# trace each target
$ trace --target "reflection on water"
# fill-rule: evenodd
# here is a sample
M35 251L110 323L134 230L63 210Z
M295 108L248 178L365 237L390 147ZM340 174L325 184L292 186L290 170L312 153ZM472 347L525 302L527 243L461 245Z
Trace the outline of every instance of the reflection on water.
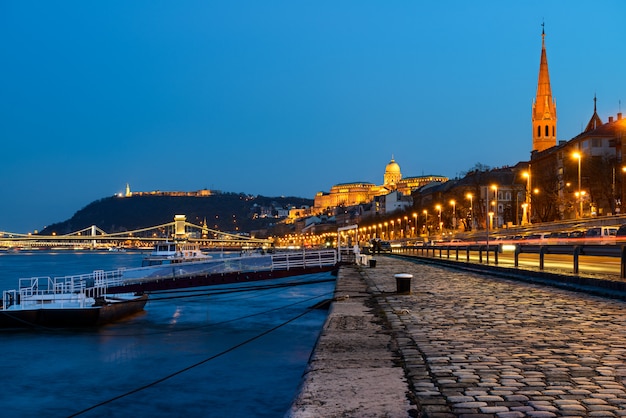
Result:
M17 416L60 416L66 416L86 410L81 416L93 417L119 415L167 417L176 416L242 416L271 417L282 416L289 408L326 315L325 311L315 310L289 323L317 302L332 297L334 283L329 273L247 284L247 289L234 285L152 294L144 312L122 321L96 329L78 330L0 331L0 363L5 382L10 382L0 394L0 410ZM110 270L141 265L142 254L112 253L33 252L0 255L0 290L15 288L20 277L47 276L86 273L98 269ZM276 287L271 284L288 282L295 285L290 287Z

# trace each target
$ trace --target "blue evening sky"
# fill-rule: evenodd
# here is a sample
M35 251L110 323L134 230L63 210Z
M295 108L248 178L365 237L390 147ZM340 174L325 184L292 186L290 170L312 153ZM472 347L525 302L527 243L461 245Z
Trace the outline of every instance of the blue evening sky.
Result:
M1 0L0 5L0 131L2 158L0 165L0 230L25 233L68 218L91 201L123 192L127 182L134 191L211 189L269 196L311 197L339 182L366 181L381 185L385 166L394 155L404 176L434 174L456 177L480 163L493 167L528 161L532 144L531 105L536 92L541 46L541 23L545 21L547 53L553 93L558 105L557 138L567 141L579 133L592 115L594 93L598 98L598 112L603 120L626 108L626 1L371 1L365 0L183 1L57 1Z

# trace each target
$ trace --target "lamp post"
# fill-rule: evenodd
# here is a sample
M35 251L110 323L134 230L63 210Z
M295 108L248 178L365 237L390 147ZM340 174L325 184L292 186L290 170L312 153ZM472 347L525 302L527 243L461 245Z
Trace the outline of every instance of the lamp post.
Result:
M492 190L494 190L494 198L495 206L494 204L495 222L495 226L492 222L492 228L495 229L498 227L498 186L494 184L494 185L491 186Z
M405 224L405 229L403 231L403 235L406 239L407 236L408 226L408 217L406 216L404 216Z
M621 166L622 175L620 178L620 187L619 204L618 208L620 213L622 212L622 208L624 200L624 184L625 184L624 180L624 176L626 173L626 166Z
M486 221L486 240L487 252L486 259L488 265L489 263L489 229L490 225L493 221L494 212L489 211L488 214L488 218Z
M579 191L575 192L576 199L580 201L580 213L582 213L582 208L583 204L582 203L586 194L586 192L584 191L577 192Z
M531 180L530 165L529 167L529 171L523 173L523 177L527 179L526 191L525 196L525 202L526 206L525 210L526 216L522 223L525 224L532 224L531 215L531 202L532 198L531 189Z
M469 198L470 202L470 219L471 221L470 226L470 230L474 231L474 222L473 203L473 196L471 193L467 193L466 197Z
M415 234L413 234L414 238L416 236L418 231L417 226L418 228L417 217L417 213L414 212L412 215L414 219L414 230Z
M583 203L582 199L581 182L581 162L582 156L579 152L575 152L572 156L578 160L578 193L579 207L578 218L582 218L583 214Z
M450 202L453 208L453 230L456 230L456 202L455 200L451 200Z
M394 220L390 220L391 228L390 239L392 239L393 240L395 236L395 222Z
M429 236L428 223L428 213L427 209L424 209L423 212L425 216L425 220L424 224L426 235Z
M443 231L441 218L442 208L439 204L434 207L438 210L438 221L439 233L441 234Z

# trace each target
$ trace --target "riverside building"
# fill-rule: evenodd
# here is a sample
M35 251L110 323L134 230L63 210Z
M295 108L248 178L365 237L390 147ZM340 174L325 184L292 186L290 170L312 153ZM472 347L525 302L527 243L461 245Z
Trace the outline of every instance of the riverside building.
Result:
M626 149L626 120L619 109L616 117L610 116L607 123L603 122L597 112L597 99L594 95L593 113L583 132L568 141L561 140L557 141L556 132L557 115L555 101L552 96L545 46L545 33L542 29L542 45L537 92L532 108L533 144L529 168L526 178L528 183L527 202L531 209L534 221L547 221L588 217L623 213L626 196L626 170L624 165L623 156Z
M313 213L323 213L340 206L348 207L375 202L384 202L389 201L394 208L399 208L398 201L402 201L403 198L410 199L411 192L427 184L434 182L438 182L443 183L449 180L447 177L435 175L403 177L401 171L399 164L392 158L386 166L383 177L383 184L379 185L368 182L363 182L341 183L332 186L329 192L318 192L314 199ZM390 195L390 199L380 199L380 197Z

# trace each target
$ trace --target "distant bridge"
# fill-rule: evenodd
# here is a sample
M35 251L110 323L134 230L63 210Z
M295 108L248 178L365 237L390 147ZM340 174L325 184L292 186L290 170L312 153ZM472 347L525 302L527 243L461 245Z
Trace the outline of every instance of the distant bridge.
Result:
M128 247L151 247L155 241L182 239L194 242L206 247L244 247L269 245L272 241L265 239L260 239L238 234L223 232L187 222L185 215L176 215L173 221L165 224L128 231L112 233L108 233L95 225L64 235L55 235L23 234L0 231L0 248L19 248L30 249L39 248L102 249Z

